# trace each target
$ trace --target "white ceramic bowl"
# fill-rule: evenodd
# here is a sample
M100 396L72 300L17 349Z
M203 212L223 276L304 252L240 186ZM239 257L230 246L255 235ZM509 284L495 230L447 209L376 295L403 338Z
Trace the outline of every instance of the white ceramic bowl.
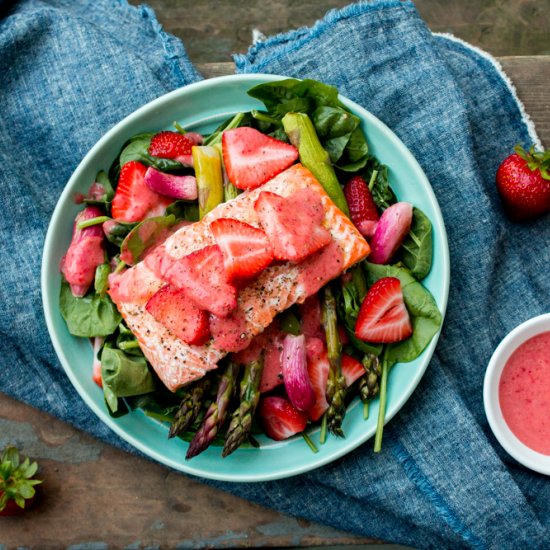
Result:
M512 457L525 466L535 471L550 476L550 456L542 454L531 449L518 439L510 429L504 419L499 401L499 385L501 374L505 365L512 354L521 344L533 337L544 332L550 331L550 314L544 314L524 322L509 333L501 342L493 354L487 368L484 381L484 407L490 427L501 445Z

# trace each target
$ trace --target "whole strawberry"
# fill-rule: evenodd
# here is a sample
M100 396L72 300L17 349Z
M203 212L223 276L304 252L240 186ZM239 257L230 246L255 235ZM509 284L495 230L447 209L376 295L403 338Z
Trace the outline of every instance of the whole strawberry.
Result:
M505 159L498 169L496 175L496 184L504 205L505 210L509 218L515 221L519 221L537 217L550 211L550 151L536 152L532 146L528 153L519 145L514 148L516 152Z
M3 452L0 459L0 516L5 515L13 515L21 511L35 496L35 491L34 486L43 482L33 478L36 473L38 467L36 462L31 464L28 458L21 462L18 451L15 447L8 447Z

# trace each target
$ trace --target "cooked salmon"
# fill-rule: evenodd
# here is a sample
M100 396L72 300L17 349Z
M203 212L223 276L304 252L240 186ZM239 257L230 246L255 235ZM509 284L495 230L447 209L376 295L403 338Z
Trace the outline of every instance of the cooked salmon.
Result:
M370 250L368 244L348 218L338 209L312 174L300 164L295 164L259 188L242 194L236 198L215 208L199 222L179 229L142 261L121 274L111 276L109 293L129 327L136 336L145 355L167 388L174 391L217 367L218 362L228 353L245 349L254 337L268 327L276 315L296 303L300 303L354 264L367 256ZM298 263L289 261L269 266L250 283L239 290L236 308L226 317L210 316L211 339L203 346L188 345L174 335L145 310L146 303L165 283L160 274L160 266L216 243L208 224L219 218L232 218L261 229L261 221L254 206L260 194L265 191L292 199L295 194L303 201L308 192L319 196L324 212L322 224L328 231L331 238L327 245ZM300 212L300 202L296 203L296 211Z

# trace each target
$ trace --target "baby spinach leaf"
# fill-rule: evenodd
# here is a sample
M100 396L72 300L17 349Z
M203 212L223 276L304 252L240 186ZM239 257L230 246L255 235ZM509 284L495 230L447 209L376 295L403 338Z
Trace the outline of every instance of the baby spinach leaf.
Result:
M398 201L389 183L388 170L387 166L380 164L376 158L371 156L361 174L369 186L375 203L380 210L384 210Z
M121 350L125 353L129 355L134 355L144 357L136 337L130 329L122 321L119 326L119 331L115 343L117 348Z
M102 297L94 292L90 293L82 298L78 298L73 295L67 282L63 281L61 286L60 299L60 311L67 324L68 329L70 333L76 336L86 337L107 336L113 333L116 329L121 320L121 316L108 295Z
M362 130L358 126L352 133L342 156L336 167L347 172L356 172L365 167L369 159L369 148Z
M199 208L197 202L190 202L181 200L177 200L169 205L166 210L166 216L174 215L177 221L185 220L187 221L194 222L199 221Z
M363 262L369 286L382 277L397 277L400 281L405 303L410 315L413 332L412 336L401 342L388 345L387 360L397 362L408 362L417 358L422 352L440 328L442 321L442 316L432 295L424 286L413 277L407 269L398 265L379 265Z
M130 232L137 224L137 222L124 222L113 220L112 222L108 222L103 226L104 232L108 240L115 245L120 247L122 243L126 237Z
M176 219L174 215L162 216L149 218L140 223L129 232L122 243L120 257L127 265L135 265L140 260L147 249L159 241L163 234L168 235L167 229L176 223Z
M120 350L105 346L102 351L101 356L101 371L105 398L112 412L116 413L118 409L118 398L143 394L151 392L155 390L155 383L146 361L143 357L132 357Z
M336 163L342 155L353 133L359 124L359 118L341 108L326 106L319 106L313 113L311 118L318 136L329 154L332 164Z
M84 198L84 203L91 205L102 206L108 209L112 200L114 196L114 190L110 181L109 177L105 171L99 171L96 176L95 181L96 183L100 184L104 191L103 195L99 197L91 198Z
M413 276L419 280L423 279L431 270L433 250L432 229L432 225L428 217L419 209L415 207L413 209L413 218L410 231L408 235L403 242L400 253L400 258L410 271Z
M368 145L362 131L359 127L360 119L347 110L338 99L338 92L335 87L310 79L301 81L293 79L287 79L280 81L267 83L259 85L249 90L248 94L263 102L268 111L267 115L279 120L289 112L302 113L310 116L320 141L329 154L332 163L338 168L345 171L358 171L366 165L368 158Z
M128 144L122 151L120 155L120 166L122 166L128 162L133 161L138 161L147 166L152 166L158 170L164 172L171 172L184 169L184 167L180 162L170 159L155 157L149 154L148 150L152 135L148 136L146 135L140 139L136 139Z
M97 266L95 274L94 287L96 293L101 297L105 296L108 286L108 277L111 272L110 264L105 263Z

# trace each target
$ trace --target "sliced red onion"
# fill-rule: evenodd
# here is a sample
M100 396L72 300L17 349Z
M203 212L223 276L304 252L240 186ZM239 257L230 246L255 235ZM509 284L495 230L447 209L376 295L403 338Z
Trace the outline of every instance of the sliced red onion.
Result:
M72 240L68 250L61 262L60 269L71 288L73 295L77 297L84 297L94 280L96 267L104 261L103 239L104 235L102 225L98 224L82 229L78 229L78 223L104 215L98 207L88 206L77 215L74 223Z
M411 204L406 202L398 202L385 210L377 224L374 234L370 243L371 247L371 253L368 259L371 263L380 264L387 264L395 254L410 230L412 220L413 208Z
M102 387L101 364L98 354L103 344L105 339L102 337L95 337L93 340L93 373L92 378L95 383L100 387Z
M283 375L286 391L289 398L294 407L301 411L308 411L315 403L315 394L308 374L305 341L305 335L294 336L290 334L285 337L283 344L282 363Z
M201 134L194 132L186 132L184 135L190 140L193 142L193 145L201 145L203 142L203 137Z
M162 195L177 199L190 200L196 199L198 195L197 190L197 185L195 177L188 175L180 176L161 172L150 166L146 171L144 180L147 186L152 190Z

